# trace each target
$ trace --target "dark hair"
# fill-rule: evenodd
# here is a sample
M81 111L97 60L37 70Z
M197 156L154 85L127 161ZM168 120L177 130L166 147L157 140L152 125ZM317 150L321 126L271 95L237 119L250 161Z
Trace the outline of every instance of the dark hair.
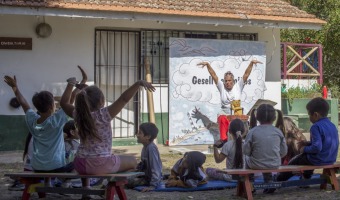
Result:
M139 129L143 132L144 136L150 136L150 137L149 141L151 142L152 141L156 138L158 133L158 129L154 123L142 123L139 127Z
M27 136L26 135L25 144L23 155L23 160L24 160L28 152L29 144L32 138L32 134L29 132Z
M199 168L203 165L206 159L206 156L202 153L198 151L193 151L189 152L186 152L181 160L181 162L183 162L183 158L186 157L186 161L188 168L187 167L188 172L187 175L183 175L185 174L185 170L182 170L181 174L180 175L180 179L183 181L190 179L198 180L202 180L204 178L200 175L199 170Z
M307 110L310 115L314 114L315 112L319 113L322 117L326 117L328 115L329 109L329 103L328 105L327 101L320 97L315 97L317 98L314 98L307 103L306 108Z
M229 127L229 131L233 136L236 142L236 149L234 157L234 161L233 168L235 169L239 169L243 168L243 160L242 141L242 135L244 134L245 130L244 124L242 120L238 119L233 119L235 120L232 120Z
M283 123L283 115L281 111L279 110L274 109L274 108L272 105L268 104L261 104L257 109L253 109L251 113L250 124L250 128L257 126L257 121L259 121L261 125L262 124L271 124L275 121L276 117L276 112L277 114L277 120L275 126L276 127L280 129L285 136L285 131Z
M69 120L69 121L65 123L63 128L63 132L66 133L66 134L68 138L72 137L71 132L71 130L76 130L75 124L74 120Z
M302 132L300 131L294 122L290 117L284 117L283 120L286 133L286 142L288 149L286 157L290 158L290 159L299 154L299 152L298 148L296 144L301 141L306 141L306 139Z
M35 93L32 99L33 104L37 110L41 113L44 113L48 111L48 109L53 108L54 104L54 98L52 93L48 91L42 91L38 93Z
M101 139L98 135L98 131L96 127L95 123L92 117L91 112L100 109L101 105L104 100L104 96L102 92L98 87L94 86L89 86L83 89L77 94L75 102L75 107L76 115L74 119L75 119L77 130L78 128L78 133L82 143L86 144L90 139L97 139L101 141Z

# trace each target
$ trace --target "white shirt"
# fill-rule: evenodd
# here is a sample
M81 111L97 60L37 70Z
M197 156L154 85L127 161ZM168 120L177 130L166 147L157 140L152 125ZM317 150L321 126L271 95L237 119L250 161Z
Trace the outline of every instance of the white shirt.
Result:
M222 110L223 109L224 109L228 112L230 112L231 104L232 101L235 100L241 100L241 97L244 86L244 82L242 77L241 79L236 82L231 90L229 90L225 89L224 84L221 80L218 81L217 86L218 89L220 93L221 103Z

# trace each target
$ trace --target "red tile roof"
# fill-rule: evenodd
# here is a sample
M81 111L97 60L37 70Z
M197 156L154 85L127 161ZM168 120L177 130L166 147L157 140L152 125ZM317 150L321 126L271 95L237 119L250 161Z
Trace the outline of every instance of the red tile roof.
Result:
M326 22L325 21L318 19L313 15L307 13L297 8L282 0L119 0L121 1L113 0L0 0L0 5L11 6L41 7L52 8L70 9L93 10L140 13L149 14L156 14L199 17L213 17L231 19L239 19L260 20L280 22L295 22L300 23L323 24Z

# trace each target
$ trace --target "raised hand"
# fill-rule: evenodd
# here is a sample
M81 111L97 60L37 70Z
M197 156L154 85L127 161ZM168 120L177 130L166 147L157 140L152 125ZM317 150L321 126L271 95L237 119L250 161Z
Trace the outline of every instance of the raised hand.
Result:
M263 63L257 60L252 60L251 63L254 64L263 64Z
M75 77L70 77L72 78L68 78L67 81L68 83L72 85L76 85L78 82L78 80L77 82Z
M87 82L87 78L88 78L86 73L81 66L77 65L79 66L77 66L81 72L82 76L82 80L81 80L80 84L85 84Z
M210 66L211 65L207 62L201 62L196 65L203 68L206 66Z
M139 80L139 85L144 87L144 89L150 91L150 92L154 92L156 90L154 86L150 83L143 80Z
M82 90L84 88L88 87L88 85L83 83L78 83L74 85L76 86L75 87L80 90Z
M6 75L4 78L4 80L9 86L13 88L17 88L16 76L13 77L13 78L9 76Z
M6 75L4 78L4 80L12 89L18 101L22 107L25 113L30 109L30 107L26 100L22 95L17 86L16 76L12 77Z

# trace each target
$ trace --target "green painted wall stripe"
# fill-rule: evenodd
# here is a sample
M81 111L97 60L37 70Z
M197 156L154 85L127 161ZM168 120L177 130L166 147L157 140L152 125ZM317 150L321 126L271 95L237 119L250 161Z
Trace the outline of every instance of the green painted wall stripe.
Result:
M23 150L24 148L25 139L28 133L28 129L27 129L24 117L24 115L0 115L0 151L2 151Z
M23 150L24 148L24 144L28 131L24 118L24 115L0 115L0 151L4 151ZM168 113L155 113L156 125L158 127L159 131L157 138L158 144L165 144L168 139ZM133 138L114 138L112 146L126 146L137 145L137 140L134 136ZM149 122L148 113L143 113L141 116L141 122ZM162 141L164 136L164 142Z

